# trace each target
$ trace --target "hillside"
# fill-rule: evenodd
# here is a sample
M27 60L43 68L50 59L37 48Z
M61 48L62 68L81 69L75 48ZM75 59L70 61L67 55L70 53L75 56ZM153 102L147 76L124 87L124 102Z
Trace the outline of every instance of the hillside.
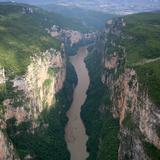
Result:
M59 42L46 33L45 28L50 28L54 24L66 29L77 29L81 27L81 26L77 21L73 21L58 14L49 13L40 9L36 7L32 7L27 5L1 3L0 6L0 37L1 35L0 42L1 57L0 60L1 64L7 68L9 74L14 73L18 74L24 72L25 68L29 61L28 57L32 54L38 52L44 51L48 48L59 48L60 46Z
M79 159L79 140L87 138L82 145L86 155L90 154L86 160L160 160L160 12L151 12L141 13L119 17L96 11L87 10L76 7L53 5L40 6L46 10L34 6L14 3L0 3L0 160L32 160L71 160L74 153ZM86 53L85 63L88 70L89 88L87 83L83 91L83 86L85 82L85 76L83 73L81 57L77 54L75 64L68 56L76 54L79 48L80 53L84 56ZM87 97L82 107L77 111L74 107L81 106L79 102L82 91ZM74 123L66 131L67 121L76 122L77 118L81 123L81 117L83 121L81 125ZM74 91L77 84L81 84L79 92ZM75 146L70 150L67 146L76 142L78 140ZM83 135L79 139L81 128L85 129ZM95 30L105 28L100 32ZM70 61L75 65L76 71ZM138 0L134 1L138 4ZM69 111L73 108L73 112ZM76 102L74 102L76 96Z
M159 160L160 156L160 136L159 132L160 128L160 121L159 117L160 109L160 82L160 42L160 15L159 11L154 13L144 13L136 14L114 19L107 21L105 31L100 36L95 46L90 48L90 53L86 61L90 76L92 79L89 89L87 93L88 97L83 107L81 115L86 127L88 136L90 137L87 144L90 155L88 160L115 160L119 159L122 160L126 159L133 160ZM96 67L96 74L95 74L95 65Z
M32 8L32 7L26 5L24 6L19 5L1 4L0 7L0 60L0 64L6 68L7 72L8 75L11 76L17 74L21 74L25 72L26 67L29 63L29 58L32 54L37 53L39 53L46 50L46 49L54 47L58 49L60 47L60 43L55 39L51 38L51 36L50 35L46 33L45 29L46 25L45 26L44 16L41 17L41 11L36 8Z
M112 23L111 28L108 34L108 39L107 46L105 49L105 69L104 73L109 82L105 82L109 88L112 95L111 102L112 100L112 110L114 114L120 118L121 133L120 140L119 156L123 160L126 156L130 159L136 159L137 156L140 159L147 159L158 160L160 157L160 148L159 143L160 139L159 130L160 126L158 117L160 102L160 82L159 84L160 76L159 72L160 64L160 44L159 46L160 38L160 15L159 11L154 13L144 13L127 16L120 19ZM126 137L128 139L132 139L132 142L129 143L125 142ZM139 143L139 149L135 148L135 143ZM113 84L111 88L109 84Z
M57 14L52 14L33 6L22 4L0 3L0 159L4 160L11 159L17 160L22 159L37 159L50 160L52 159L65 160L69 159L70 155L67 149L64 137L64 127L67 121L66 115L65 114L72 100L73 88L76 82L76 74L65 53L64 48L60 41L50 35L47 30L54 25L62 26L65 28L74 28L71 21Z
M129 40L125 38L124 42L122 42L127 48L127 53L128 51L127 58L127 63L131 64L136 63L149 59L153 59L159 57L160 57L160 53L159 52L160 48L159 44L160 38L159 33L160 35L160 13L155 13L157 12L153 13L146 13L131 15L124 18L124 19L126 22L127 23L125 28L124 29L124 33L129 36L131 36L127 38L133 38Z
M121 37L116 38L118 37L117 36L109 33L109 41L113 40L112 41L112 43L108 43L107 45L108 47L107 54L113 54L113 52L117 52L126 58L125 61L126 61L125 65L132 68L132 67L137 70L139 79L142 83L142 86L147 86L149 90L149 93L152 98L153 102L158 102L159 105L159 92L158 88L160 87L159 80L159 67L160 51L160 47L159 43L160 39L160 16L159 12L154 12L156 13L144 13L127 16L123 18L124 27L121 27L120 30ZM125 55L123 55L123 49L125 49ZM122 47L120 47L114 44L118 44ZM114 24L118 26L120 24L116 24L117 22ZM118 33L120 31L117 31L117 35Z
M54 12L71 18L76 20L83 25L84 29L82 27L83 31L85 28L91 32L92 31L100 30L104 29L106 20L111 19L109 18L115 17L115 15L98 11L90 10L85 9L74 6L67 6L52 4L48 4L50 5L43 5L39 6L46 10L50 12Z
M129 16L124 19L126 22L126 26L123 31L126 36L126 39L122 40L122 45L125 46L127 54L126 55L126 61L127 65L132 67L136 69L138 74L139 80L144 88L147 87L149 91L149 94L153 101L154 102L159 106L160 104L160 89L159 91L160 85L160 70L159 72L160 64L160 60L159 62L160 54L160 44L159 46L160 38L160 13L143 13L141 14L133 15Z
M86 0L80 0L82 1L76 0L69 0L71 1L65 0L43 0L34 0L36 1L28 0L16 0L16 2L21 3L27 3L37 5L42 5L55 4L72 7L74 6L83 8L88 10L95 10L97 11L111 13L120 15L124 15L134 13L150 11L159 10L160 2L159 0L128 0L130 1L125 0L121 1L122 0ZM0 0L1 1L9 1L7 0Z

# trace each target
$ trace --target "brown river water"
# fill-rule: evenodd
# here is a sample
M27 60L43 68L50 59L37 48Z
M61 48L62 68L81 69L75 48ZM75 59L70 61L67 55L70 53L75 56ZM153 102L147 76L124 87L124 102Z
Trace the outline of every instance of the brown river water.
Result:
M86 145L88 138L87 134L86 136L85 128L80 116L81 108L85 101L87 96L86 93L87 90L89 86L89 82L90 82L87 69L85 65L84 60L87 55L87 47L81 47L78 51L77 55L70 57L70 60L74 67L76 71L78 78L78 83L74 91L73 100L72 104L68 112L67 111L67 116L69 119L65 129L65 137L67 144L67 146L70 152L71 156L71 160L86 160L87 156L88 158L88 153L86 147Z

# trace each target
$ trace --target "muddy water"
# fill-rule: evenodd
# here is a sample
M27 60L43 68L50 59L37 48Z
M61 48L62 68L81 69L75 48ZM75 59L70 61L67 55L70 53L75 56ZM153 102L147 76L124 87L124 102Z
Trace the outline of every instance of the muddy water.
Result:
M88 156L88 154L86 150L86 143L88 139L87 134L86 136L84 125L81 119L80 115L81 107L84 103L86 98L86 92L89 86L89 79L88 72L85 65L84 60L87 54L87 48L85 47L81 47L78 52L77 55L71 57L70 60L74 67L76 71L78 78L78 83L76 88L75 89L73 97L73 102L71 106L69 111L67 112L67 116L69 119L67 126L66 124L65 133L65 137L67 144L69 150L71 155L71 160L85 160Z

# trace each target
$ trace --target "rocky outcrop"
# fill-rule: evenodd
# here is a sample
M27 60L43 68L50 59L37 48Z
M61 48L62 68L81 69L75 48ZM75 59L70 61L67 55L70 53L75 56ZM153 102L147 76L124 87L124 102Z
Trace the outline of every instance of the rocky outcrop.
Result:
M18 91L22 91L26 100L27 104L20 106L17 107L24 107L24 111L25 109L29 109L28 116L30 116L30 118L36 119L41 112L46 108L49 107L55 103L54 97L57 92L62 88L65 77L65 57L62 57L61 52L52 49L45 52L40 56L36 55L33 57L25 75L21 77L16 77L13 81L13 87Z
M6 80L5 76L5 72L4 68L0 68L0 85L3 84L5 84L5 80Z
M11 142L8 141L10 140L8 140L6 135L0 130L0 160L19 160L18 156L16 154L13 146Z
M147 139L147 140L159 149L160 149L160 135L159 135L157 130L159 129L160 125L160 111L159 109L150 99L147 92L142 92L140 96L140 100L137 108L136 109L137 114L139 114L139 128L141 132Z
M119 19L119 20L115 22L109 21L107 25L111 26L107 28L105 32L107 38L106 42L106 46L103 60L104 71L102 77L103 83L107 85L109 89L110 93L110 99L112 104L111 111L115 117L119 118L120 125L121 127L119 135L120 141L119 153L118 160L124 160L128 159L133 160L147 160L152 159L146 154L145 149L144 142L148 142L158 149L160 149L160 136L157 131L160 126L160 111L158 107L153 103L148 95L148 90L141 88L138 80L136 70L132 68L125 65L125 57L126 53L125 48L116 42L115 43L115 38L123 38L124 36L121 30L127 24L123 19ZM114 49L111 52L110 48Z
M16 77L12 80L8 80L12 85L12 89L15 95L17 95L12 98L8 98L3 101L3 109L1 109L0 136L0 160L17 160L14 148L12 144L7 137L7 134L4 133L3 130L5 131L7 126L6 125L6 121L12 118L16 118L16 123L17 125L29 119L32 123L32 132L38 125L37 120L39 116L44 109L48 109L55 104L56 100L56 93L62 89L66 74L66 60L63 48L63 45L60 52L54 49L47 50L46 52L39 54L35 54L31 59L30 63L27 68L25 75ZM1 78L5 85L5 77L4 70L3 70Z
M34 10L33 12L33 8L29 7L26 7L22 8L22 14L33 14Z
M13 145L12 143L8 138L7 134L5 132L6 124L4 120L2 119L0 119L0 160L19 160L19 159L18 155L17 155Z
M65 44L69 44L71 48L72 47L74 47L72 46L82 42L83 41L94 41L96 39L97 35L98 34L94 32L86 33L82 33L78 31L66 29L62 29L59 27L55 25L54 25L49 29L46 30L51 34L52 37L57 37L62 40Z

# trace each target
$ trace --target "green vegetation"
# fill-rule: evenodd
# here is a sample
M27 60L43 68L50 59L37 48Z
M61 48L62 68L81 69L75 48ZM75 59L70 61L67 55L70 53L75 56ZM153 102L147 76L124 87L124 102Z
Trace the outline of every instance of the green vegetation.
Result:
M1 66L4 66L7 72L6 72L8 76L13 76L17 74L23 74L25 71L27 66L30 62L30 56L36 53L39 54L47 49L52 48L59 49L60 47L60 42L50 36L45 29L47 26L48 28L51 24L50 19L52 19L51 18L47 12L44 12L37 8L28 6L27 5L23 5L1 4L0 7L0 62ZM34 13L22 13L24 7L27 11L27 8L32 8L33 12ZM54 25L54 20L53 23Z
M0 3L0 13L5 14L11 14L16 12L21 13L22 13L22 8L25 7L30 7L34 9L36 12L31 16L36 16L37 20L35 18L35 21L41 21L41 25L45 26L46 27L51 27L53 25L57 25L61 27L59 28L69 29L78 30L85 29L84 25L77 20L70 18L66 17L66 15L62 15L54 12L53 13L49 12L46 11L37 7L24 4L14 3Z
M127 38L124 39L123 44L126 47L127 51L127 63L130 65L135 64L133 63L141 62L145 59L153 59L159 57L160 57L160 47L159 43L160 39L160 14L158 13L140 13L142 14L137 14L128 16L124 18L127 22L126 28L125 26L123 30L123 31Z
M55 24L58 25L63 26L66 28L72 26L69 20L57 14L52 14L32 6L22 4L0 3L0 66L4 67L6 72L6 77L13 78L17 75L21 75L25 73L27 67L30 62L30 57L34 55L35 53L41 55L42 52L50 48L53 48L59 50L60 48L60 42L50 36L47 32L46 28L50 27ZM24 159L27 155L31 155L35 160L50 160L54 159L63 160L69 160L70 156L64 139L64 128L66 124L67 120L66 113L72 101L73 87L77 82L76 74L73 68L74 67L67 63L67 75L66 80L63 88L56 96L56 104L52 106L48 110L46 109L42 112L37 121L38 125L34 130L33 128L31 120L26 121L18 125L17 124L15 118L7 120L7 126L6 133L9 138L12 142L21 159ZM24 102L25 98L23 94L19 91L15 91L12 83L8 80L4 86L0 86L0 109L3 109L3 100L8 99L13 99L13 107L21 106ZM58 71L53 68L49 68L48 73L51 77ZM47 79L44 83L44 87L49 87L51 83L51 79Z
M108 33L106 48L106 54L112 55L116 52L119 58L119 62L120 64L121 58L126 60L122 64L123 68L127 67L135 69L138 77L139 87L142 94L144 90L144 92L149 94L149 98L159 107L160 103L160 15L159 11L154 13L142 13L128 16L124 17L124 21L126 22L126 26L123 27L120 25L121 21L120 19L115 21L111 29L113 32ZM143 140L144 149L146 153L151 159L156 160L160 160L160 152L154 145L147 142ZM134 134L138 134L140 133L135 133L137 129L133 119L132 113L127 113L122 123L123 127L128 129ZM156 131L159 136L160 134L159 125L157 125ZM132 86L132 79L128 84L131 89ZM132 107L129 101L128 102L128 107ZM112 75L117 76L113 71ZM112 70L109 70L108 73L112 72ZM125 159L129 159L128 155ZM118 73L120 68L118 66ZM128 142L126 139L126 146ZM115 34L112 33L115 32Z
M157 149L154 145L149 143L145 141L144 140L144 144L142 145L144 145L144 149L148 156L153 160L159 160L160 158L160 150Z
M7 133L12 141L21 159L22 159L29 154L36 160L69 160L70 156L64 139L64 128L67 122L66 112L70 106L72 101L73 87L77 82L77 77L72 65L68 63L67 68L67 75L66 80L64 83L64 87L56 96L56 102L55 106L52 106L48 111L47 109L42 112L37 121L39 125L38 126L38 127L34 129L34 132L30 131L33 130L32 126L30 121L28 121L24 122L17 126L16 121L15 119L11 119L7 121Z
M21 91L14 91L14 88L12 82L7 81L6 84L1 86L2 87L0 93L0 106L2 106L4 100L7 99L14 99L13 103L13 107L16 107L23 103L23 99L24 99L23 95Z
M83 107L82 106L82 111L81 115L83 120L86 127L87 134L89 135L89 139L87 145L88 150L90 154L88 160L96 160L98 149L100 133L102 123L101 115L99 111L99 107L101 104L102 99L105 92L105 89L100 79L101 73L101 66L99 62L101 61L101 56L99 55L98 57L98 53L94 52L91 54L89 54L86 60L87 67L89 71L90 79L91 80L89 88L87 92L87 99ZM95 67L96 65L96 69Z
M64 16L70 17L73 20L78 22L79 24L79 28L76 29L82 32L90 31L89 32L98 30L99 29L103 29L105 27L105 23L107 19L110 19L114 17L116 15L108 14L110 13L105 13L97 11L88 10L77 7L62 6L53 4L50 4L45 6L40 6L44 9L51 12L55 12Z
M160 104L160 60L156 61L151 63L149 63L135 67L136 71L137 71L139 80L142 85L142 88L145 89L147 88L148 90L149 95L153 101L158 107Z
M89 151L90 155L88 159L89 160L104 160L117 159L118 153L117 155L119 145L118 140L118 122L114 119L113 118L109 110L107 109L106 109L110 104L108 96L107 89L102 83L101 80L102 67L101 64L102 53L99 49L99 48L104 47L99 44L99 46L97 50L93 51L95 50L90 49L90 53L86 59L86 63L89 73L91 82L89 88L87 92L87 99L85 103L82 108L81 116L83 120L86 127L86 131L89 136L89 139L87 145L87 150ZM100 111L100 106L105 104L107 107L105 107L104 112Z
M119 129L118 120L113 119L112 115L109 111L110 102L107 96L107 89L101 82L101 76L102 68L101 63L103 51L101 49L105 48L105 51L108 57L114 55L114 51L118 54L119 60L118 62L119 64L117 72L113 69L105 71L112 74L115 80L120 74L124 72L124 68L127 66L135 69L137 73L140 84L140 89L148 91L149 95L155 104L159 107L160 101L160 58L160 35L160 13L146 13L142 14L130 15L125 17L124 18L126 22L126 26L122 28L119 24L119 20L113 23L115 24L112 29L115 31L115 35L111 31L107 36L107 43L104 47L98 42L95 50L90 53L86 60L86 63L88 68L91 81L87 95L87 99L82 109L81 115L84 122L89 139L87 144L87 148L90 154L88 160L116 160L118 155L118 149L119 145L118 136ZM132 114L128 113L122 123L124 127L131 131L135 130L136 126L133 120ZM146 147L151 150L156 155L151 155L159 159L159 153L156 148L152 146ZM101 111L100 107L103 103L104 101L107 107ZM101 37L101 41L103 42L106 35ZM128 86L132 87L132 81L130 81ZM153 154L152 153L148 151L149 154ZM159 131L157 128L157 134Z
M52 80L50 79L46 79L43 84L44 87L49 88L52 82Z
M134 130L135 128L135 126L134 121L132 117L132 113L128 113L125 117L122 123L124 127L129 128L127 129Z
M55 73L56 75L57 69L53 67L49 67L48 70L48 74L52 77L54 77Z
M3 100L3 97L6 93L6 85L4 84L0 84L0 103L2 98Z
M83 39L78 42L79 43L73 44L71 47L70 41L66 42L65 45L65 49L66 53L68 56L72 56L76 54L77 54L77 52L80 47L89 45L93 43L94 43L95 40L93 39L94 40L89 40Z
M133 68L137 71L138 79L140 83L141 89L145 91L148 91L149 96L153 101L156 105L160 106L160 69L159 71L160 65L160 29L160 14L155 12L156 13L143 13L131 15L124 17L124 21L126 22L126 26L122 28L119 24L119 20L114 21L114 23L112 27L115 27L115 31L117 34L115 34L109 33L108 38L108 42L106 46L107 50L106 49L106 54L113 55L115 51L118 55L118 56L123 58L125 56L126 58L124 62L122 62L122 71L125 66L132 68ZM118 31L121 31L121 35L120 33L118 34ZM125 48L125 52L124 54L123 48ZM121 60L118 61L121 62Z
M160 136L160 128L157 124L156 132L158 136L159 138Z
M12 76L24 74L26 70L26 68L30 62L30 58L34 53L39 54L47 49L51 48L60 49L60 42L54 38L49 35L45 29L50 27L53 25L58 25L63 28L70 29L77 29L77 27L80 27L80 24L76 22L71 19L66 18L58 14L53 13L49 13L38 8L29 5L19 4L1 3L0 6L0 62L1 66L4 66L7 72L7 76ZM28 8L32 9L33 13L28 11Z
M98 154L97 160L117 160L119 144L118 136L119 130L119 121L118 119L114 119L112 115L113 114L108 111L104 114L104 120L102 128L101 139L100 146Z

